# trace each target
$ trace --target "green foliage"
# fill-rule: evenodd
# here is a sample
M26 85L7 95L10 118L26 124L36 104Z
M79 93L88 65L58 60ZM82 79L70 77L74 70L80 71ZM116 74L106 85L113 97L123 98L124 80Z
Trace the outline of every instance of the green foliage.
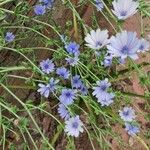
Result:
M97 18L97 13L94 8L90 19L92 19L90 28L82 18L80 10L83 7L93 5L94 1L90 1L80 0L76 5L69 0L62 1L66 8L70 12L69 16L75 15L77 20L78 29L78 38L74 38L74 22L69 18L64 24L64 29L53 19L51 14L49 17L49 10L46 17L29 15L33 10L32 6L27 1L19 0L10 1L0 0L0 5L5 6L0 8L0 19L1 23L0 36L0 55L4 53L1 58L5 57L9 59L0 64L0 91L2 88L2 93L0 99L0 126L6 127L2 140L0 141L0 145L5 145L5 141L7 141L7 137L5 137L6 131L11 130L18 134L23 141L20 146L22 150L28 150L31 145L35 150L39 149L36 138L41 142L42 150L47 150L52 149L62 137L66 139L67 143L63 146L69 150L76 150L75 139L68 136L63 136L64 122L60 119L56 113L56 109L58 106L59 95L62 88L72 88L70 82L60 79L59 83L66 83L60 86L54 96L51 95L48 99L42 98L37 93L38 84L41 83L45 84L49 82L50 77L56 77L56 73L52 73L49 75L45 75L41 70L39 63L43 57L52 58L56 66L66 66L65 58L69 56L68 55L65 49L64 43L60 38L62 34L66 34L66 44L70 41L77 41L81 46L81 53L77 67L70 67L71 74L79 74L89 90L88 96L79 96L78 100L76 100L76 104L71 105L68 109L71 115L77 114L82 115L85 126L85 133L91 144L94 150L93 141L97 142L99 147L104 150L110 149L111 145L107 138L113 138L121 145L120 150L125 145L119 135L111 128L116 124L121 126L122 128L123 122L118 115L118 110L122 108L125 105L134 105L134 98L136 97L143 98L146 103L145 109L149 109L149 104L147 100L150 96L148 89L150 82L149 74L144 73L142 65L138 65L128 59L127 69L121 71L117 71L118 59L113 59L113 68L107 68L102 65L107 49L101 49L100 56L96 56L95 51L85 47L84 38L88 31L99 28L99 18ZM112 83L112 88L109 92L114 92L116 96L114 103L109 107L101 107L101 106L92 95L92 88L97 81L105 78L109 78ZM115 89L113 86L121 81L122 79L129 78L133 72L136 72L139 78L141 84L146 90L144 95L140 95L123 90ZM110 7L113 0L108 0L105 2L107 7L100 18L106 20L114 30L113 32L119 32L122 28L124 21L119 21L111 14ZM140 4L139 9L142 17L150 17L149 4L143 0L139 0ZM7 31L13 31L17 37L13 43L9 43L5 42L5 35ZM54 128L52 139L49 139L49 133L45 133L44 125L49 129ZM9 144L9 150L17 150L17 146L13 142ZM50 121L50 125L47 126L43 123L46 116ZM12 10L8 10L5 5L12 4L13 1L14 6ZM150 138L150 133L148 132L144 133L145 138ZM149 116L145 115L145 119L149 121ZM30 93L24 97L24 93ZM34 140L35 134L39 136L37 136ZM14 123L17 119L17 124ZM10 61L8 53L10 55Z

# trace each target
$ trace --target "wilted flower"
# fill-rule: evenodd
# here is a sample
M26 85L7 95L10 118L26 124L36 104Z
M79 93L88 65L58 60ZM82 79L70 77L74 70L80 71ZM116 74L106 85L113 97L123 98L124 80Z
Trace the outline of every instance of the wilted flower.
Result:
M70 42L69 44L65 46L66 49L69 54L73 55L78 56L80 52L79 53L79 49L80 45L79 45L75 42Z
M37 91L40 92L41 95L47 98L48 98L50 93L54 91L56 89L56 85L59 81L58 80L54 80L54 78L51 78L48 84L47 85L43 84L41 84L41 83L37 85L40 87Z
M88 43L86 45L91 48L94 49L99 49L108 44L109 40L108 42L108 38L109 34L108 36L108 30L102 30L102 31L99 29L95 30L97 31L92 30L89 35L88 33L86 37L85 36L85 41Z
M54 1L55 0L39 0L39 2L42 2L45 7L46 5L46 8L52 8Z
M11 32L7 32L5 37L5 41L10 42L11 42L15 39L15 35Z
M140 43L138 52L144 52L150 50L150 45L149 41L146 40L142 38L141 40L140 38Z
M83 128L83 124L79 117L80 116L76 116L74 117L73 117L66 121L65 122L66 126L65 124L65 132L69 135L73 136L78 137L80 132L82 133L84 131Z
M40 62L40 66L43 72L48 74L54 71L54 66L55 66L53 62L51 61L53 60L45 59L47 60L42 60L44 61Z
M73 75L72 82L72 87L78 89L82 84L82 82L79 75L75 75L74 77Z
M114 57L118 57L122 59L123 60L128 57L129 57L133 59L137 59L138 57L137 52L139 48L139 40L136 36L138 35L134 32L131 32L123 31L121 33L117 33L115 38L114 36L110 39L110 43L107 47L108 49L108 53Z
M134 136L138 133L140 132L140 130L138 126L133 125L129 123L125 123L125 129L128 133L129 135Z
M95 56L98 57L101 55L101 52L97 50L95 50Z
M139 5L139 3L132 0L115 0L112 2L114 10L112 10L114 14L119 18L117 19L123 20L127 19L129 17L133 16L137 11L137 9Z
M101 0L95 0L95 4L97 9L97 11L102 11L104 7L104 6Z
M66 45L67 39L67 35L66 37L63 33L60 37L61 41Z
M59 113L61 118L67 120L71 117L70 116L69 112L65 106L66 105L60 104L59 103L58 113Z
M39 5L35 5L34 7L34 11L36 15L42 15L46 13L46 7L40 4Z
M108 67L112 65L112 60L113 58L110 54L109 56L105 56L104 61L103 60L102 65L105 65L103 66Z
M132 119L135 119L135 112L133 108L131 107L124 107L123 110L119 110L119 114L121 118L122 119L126 122L130 122L134 120Z
M68 79L70 75L70 73L65 67L61 67L56 70L57 75L58 75L63 78L66 79Z
M74 90L70 89L62 89L62 92L60 96L59 97L60 102L63 104L67 106L67 105L71 105L74 101L75 97L76 99L75 95L76 97Z
M79 60L78 56L74 56L76 57L71 58L73 57L66 58L64 59L68 62L66 63L69 63L69 65L73 66L77 65Z

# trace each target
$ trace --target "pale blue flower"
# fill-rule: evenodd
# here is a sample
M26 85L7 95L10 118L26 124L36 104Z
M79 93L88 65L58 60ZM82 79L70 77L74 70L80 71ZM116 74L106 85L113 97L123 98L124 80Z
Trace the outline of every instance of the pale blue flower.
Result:
M109 38L108 31L109 30L103 30L97 29L96 31L92 30L91 32L90 30L90 34L89 32L85 38L86 43L86 47L87 46L91 48L91 49L95 49L96 50L101 48L105 46L109 43L108 36Z
M80 45L79 45L75 42L70 42L69 44L65 46L66 49L69 54L73 55L78 56L80 52L79 51Z
M117 33L115 38L114 36L110 39L110 43L107 47L108 49L108 53L114 57L118 57L124 60L125 59L128 57L129 57L135 60L136 59L138 58L137 52L139 48L139 44L140 44L138 37L137 39L137 34L135 32L131 32L123 31L121 33Z
M88 90L86 86L83 84L79 87L79 89L82 95L87 95L88 94Z
M37 91L43 96L47 98L48 98L50 93L49 86L48 85L40 84L42 83L38 84L39 88Z
M38 84L39 88L37 91L43 96L47 98L49 97L50 93L51 93L56 89L57 89L56 85L59 81L58 80L54 80L54 78L51 78L48 84L44 85L46 84L40 84L42 83Z
M104 79L106 80L98 81L97 82L97 86L92 88L95 90L93 91L92 95L96 97L98 102L101 103L101 106L108 106L113 103L114 100L113 100L115 96L115 94L113 93L108 93L107 89L108 91L108 89L111 85L108 81L108 79Z
M72 87L77 89L81 87L82 83L82 82L79 75L76 75L72 77Z
M59 113L61 118L67 120L70 118L70 114L65 105L61 104L59 104L58 113Z
M97 11L102 11L104 7L104 6L101 0L95 0L95 4L97 9Z
M131 107L124 107L123 110L119 110L119 114L122 120L126 121L124 122L129 122L133 121L134 118L135 120L135 112L133 108Z
M100 106L107 106L111 105L114 101L115 94L113 93L104 93L106 94L101 97L100 98L99 96L97 101L102 105Z
M54 71L54 68L55 66L52 60L46 59L47 60L42 60L44 61L40 62L40 66L43 72L47 74L48 74Z
M104 79L106 80L98 81L97 82L97 86L92 88L94 89L94 90L92 94L93 94L93 96L97 97L99 99L105 99L106 95L108 98L108 93L107 92L108 88L112 85L108 82L108 79Z
M66 79L68 79L70 75L70 72L64 67L60 67L59 69L58 67L56 71L57 75L58 75L63 78Z
M150 50L150 42L142 38L141 40L140 38L140 43L138 52L142 52L142 53L146 51Z
M112 64L113 57L111 55L107 55L106 57L105 55L104 62L103 60L102 65L104 65L106 67L110 67Z
M132 0L115 0L112 2L114 10L112 10L115 15L116 15L118 19L123 20L127 19L129 17L133 16L137 11L137 9L139 5L139 3Z
M133 125L129 123L125 123L125 129L129 135L133 136L137 136L135 135L140 132L140 130L138 126Z
M79 117L80 116L76 116L69 119L70 120L65 121L65 131L67 134L67 135L71 136L69 135L76 137L78 137L81 131L82 134L84 130L83 128L83 124Z
M11 32L7 32L5 37L5 41L10 42L14 41L15 37L15 35Z
M40 4L39 5L35 5L34 7L34 11L36 15L44 15L46 12L46 7Z
M65 105L67 106L70 105L74 102L75 98L76 98L75 91L71 89L62 89L61 95L59 97L60 102Z

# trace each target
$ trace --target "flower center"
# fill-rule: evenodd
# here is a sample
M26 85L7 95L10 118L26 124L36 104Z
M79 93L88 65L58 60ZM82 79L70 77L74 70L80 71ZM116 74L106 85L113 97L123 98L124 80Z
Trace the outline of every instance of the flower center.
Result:
M96 47L98 47L102 45L100 41L97 41L96 43Z
M78 79L74 79L74 84L77 84L78 83Z
M67 92L66 95L66 97L70 97L71 96L70 92Z
M128 54L129 50L130 49L126 46L124 46L121 51L123 54Z
M77 122L73 122L72 125L73 128L77 129L78 127L78 123Z
M64 74L66 73L62 72L59 74L63 77L66 75Z
M126 16L127 15L127 11L123 11L119 14L122 16Z
M46 63L44 66L45 69L48 69L49 67L48 63L47 65Z
M104 91L105 91L107 87L105 86L107 85L101 85L101 90Z
M126 116L128 116L129 115L129 111L125 111L122 113Z
M144 50L144 46L142 45L140 45L139 49L142 50Z

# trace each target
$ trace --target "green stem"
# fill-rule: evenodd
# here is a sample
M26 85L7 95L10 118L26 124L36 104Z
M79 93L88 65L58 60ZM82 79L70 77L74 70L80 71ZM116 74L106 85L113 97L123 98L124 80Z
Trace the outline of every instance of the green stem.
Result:
M122 94L133 97L137 97L145 99L150 99L150 97L148 96L140 95L135 93L131 93L127 92L129 93L123 92L121 92Z
M0 83L1 86L11 95L23 106L29 115L34 124L38 131L41 135L43 139L52 150L54 150L53 146L50 144L43 134L39 127L34 119L34 118L31 113L28 109L26 105L13 93L11 93L13 92L9 90L4 84Z
M41 69L36 66L29 58L22 53L18 51L15 49L7 47L1 47L0 45L0 49L5 49L10 50L14 52L18 53L26 59L33 67L37 69L37 71L43 75L44 74L41 70Z
M4 1L0 3L0 7L1 6L9 2L15 1L13 0L4 0Z
M13 114L17 119L21 120L21 118L8 107L7 106L0 102L0 106L1 106ZM29 136L35 148L35 150L39 150L38 149L34 141L27 128L25 128L25 129ZM21 130L19 127L18 128Z

